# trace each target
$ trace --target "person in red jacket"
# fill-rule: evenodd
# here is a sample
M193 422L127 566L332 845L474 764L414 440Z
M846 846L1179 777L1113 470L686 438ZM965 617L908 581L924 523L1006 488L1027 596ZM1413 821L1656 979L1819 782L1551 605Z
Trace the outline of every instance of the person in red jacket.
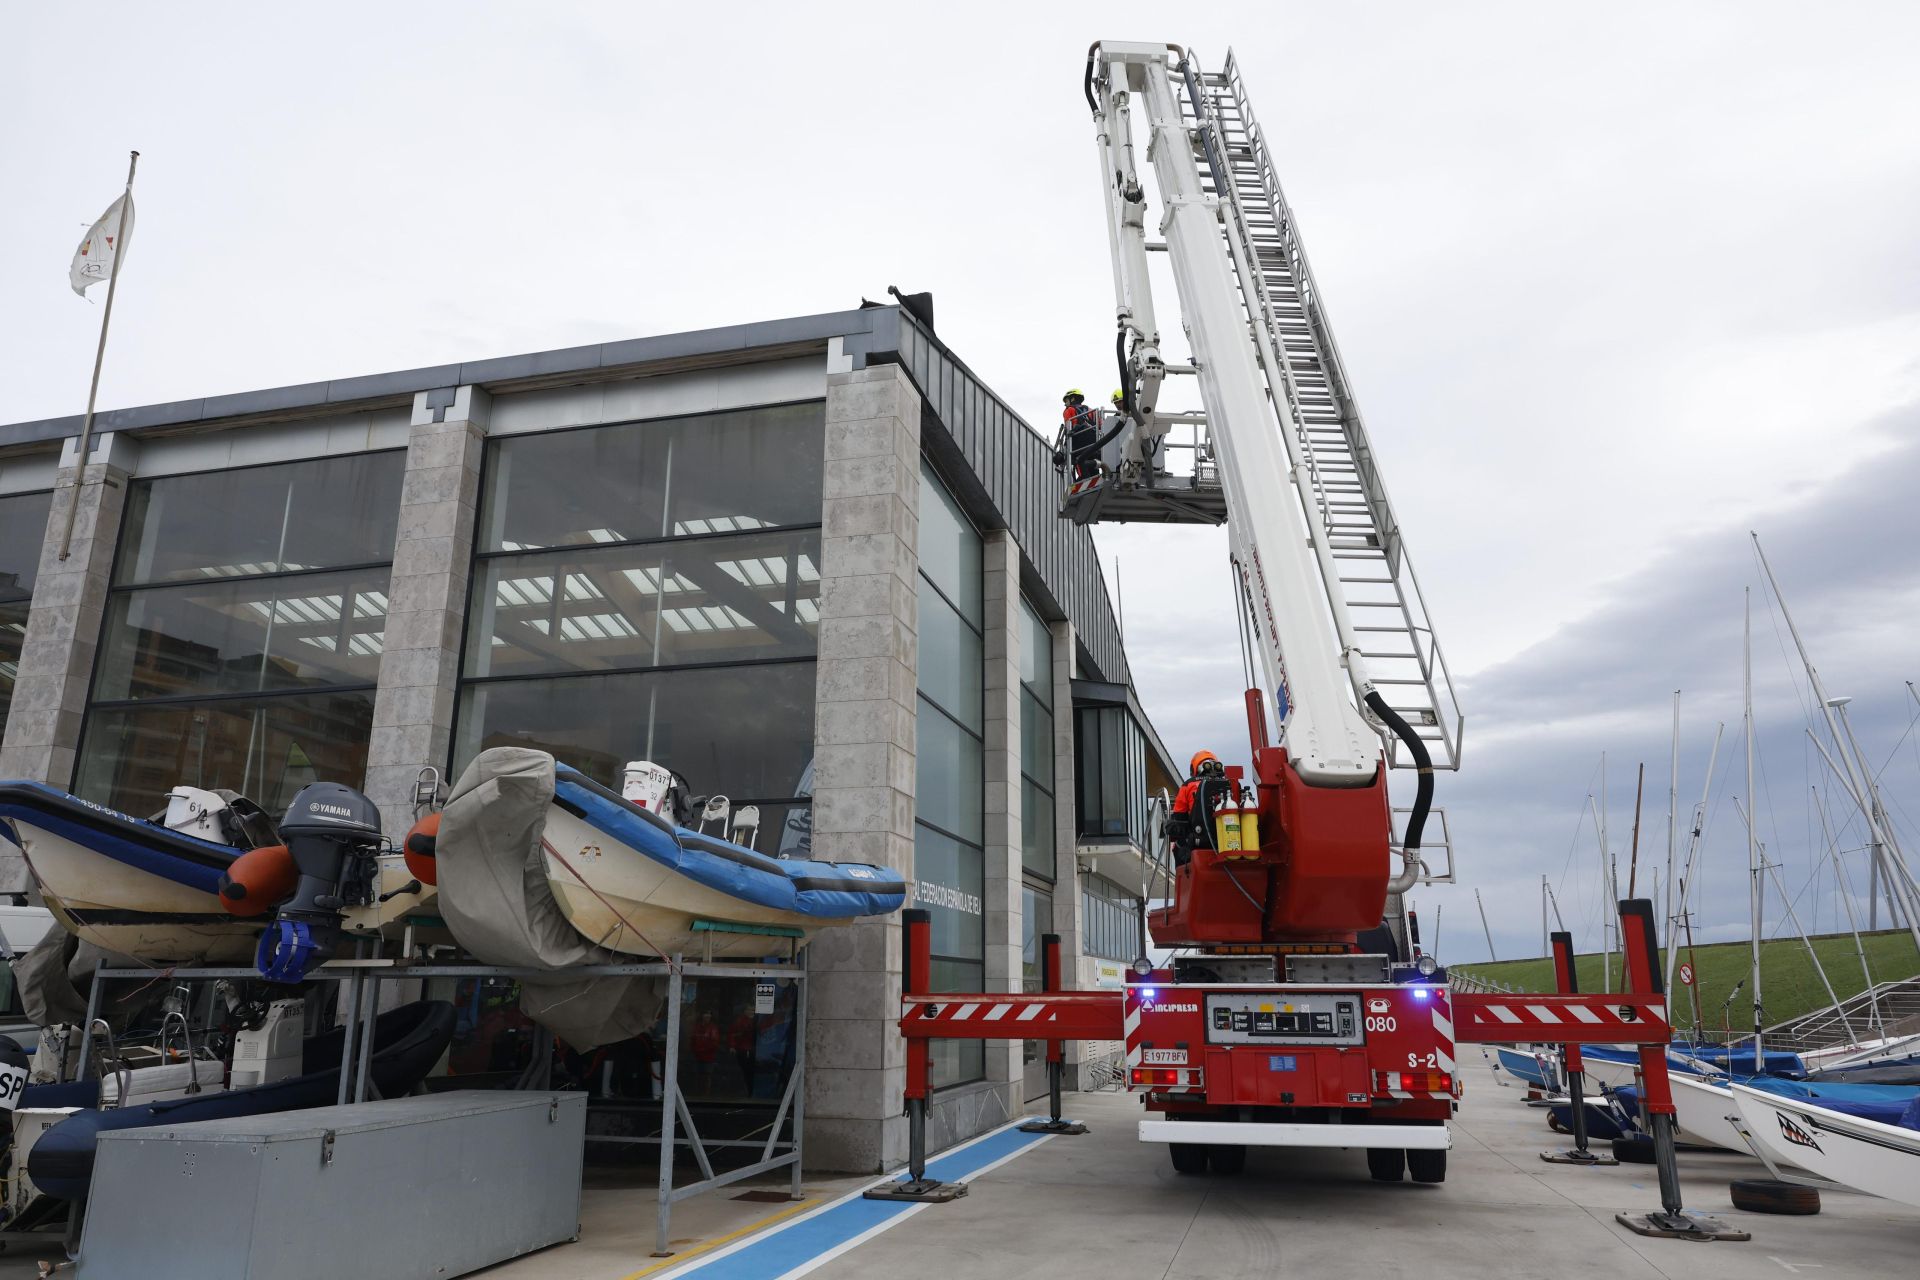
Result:
M1072 463L1073 479L1081 479L1099 473L1099 461L1094 446L1098 440L1102 423L1099 411L1086 404L1084 393L1076 387L1063 394L1063 422Z
M1174 799L1167 827L1177 865L1186 865L1195 847L1213 847L1212 815L1227 795L1228 786L1223 765L1211 751L1201 750L1190 759L1190 776Z

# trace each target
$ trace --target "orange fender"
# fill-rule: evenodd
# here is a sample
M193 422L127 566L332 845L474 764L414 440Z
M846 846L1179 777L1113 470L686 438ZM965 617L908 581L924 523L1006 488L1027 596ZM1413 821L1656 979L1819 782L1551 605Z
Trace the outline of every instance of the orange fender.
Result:
M440 813L433 813L419 820L409 831L402 845L403 858L409 872L424 885L435 885L437 881L437 838L441 817Z
M256 847L236 858L220 876L218 896L222 905L231 915L246 917L264 914L293 893L297 879L297 868L286 845Z

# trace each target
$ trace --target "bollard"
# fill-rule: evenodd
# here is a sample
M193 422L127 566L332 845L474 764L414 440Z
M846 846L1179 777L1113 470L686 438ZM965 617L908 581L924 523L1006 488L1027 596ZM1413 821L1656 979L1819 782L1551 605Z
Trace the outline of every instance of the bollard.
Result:
M1088 1132L1086 1125L1065 1121L1062 1116L1062 1101L1064 1070L1064 1042L1056 1038L1047 1041L1047 1070L1049 1085L1050 1118L1030 1120L1019 1126L1020 1131L1067 1136L1083 1135ZM1041 936L1042 991L1053 993L1064 989L1061 979L1060 936L1052 933Z
M1579 1043L1570 1042L1561 1046L1567 1075L1574 1143L1573 1148L1541 1153L1542 1160L1547 1162L1591 1166L1618 1164L1618 1159L1610 1154L1602 1155L1590 1150L1584 1106L1584 1073ZM1550 935L1557 990L1562 993L1577 993L1577 971L1575 967L1571 933L1556 932Z

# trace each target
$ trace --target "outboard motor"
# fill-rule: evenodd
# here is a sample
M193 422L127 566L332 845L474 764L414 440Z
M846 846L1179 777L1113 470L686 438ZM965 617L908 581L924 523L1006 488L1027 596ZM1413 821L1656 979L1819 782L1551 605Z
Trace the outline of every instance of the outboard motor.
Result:
M344 909L371 901L382 840L379 811L367 797L343 784L322 782L306 786L297 795L278 829L294 864L297 877L292 895L279 907L274 920L261 935L255 966L270 981L295 984L332 956L340 940Z

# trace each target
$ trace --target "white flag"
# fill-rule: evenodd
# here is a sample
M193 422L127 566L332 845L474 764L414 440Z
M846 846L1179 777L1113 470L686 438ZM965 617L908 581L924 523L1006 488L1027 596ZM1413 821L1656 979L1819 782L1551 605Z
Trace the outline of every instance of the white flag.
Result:
M131 195L127 193L118 198L93 225L81 242L70 267L70 283L75 293L83 296L90 285L108 280L112 272L116 256L124 252L133 232L135 213Z

